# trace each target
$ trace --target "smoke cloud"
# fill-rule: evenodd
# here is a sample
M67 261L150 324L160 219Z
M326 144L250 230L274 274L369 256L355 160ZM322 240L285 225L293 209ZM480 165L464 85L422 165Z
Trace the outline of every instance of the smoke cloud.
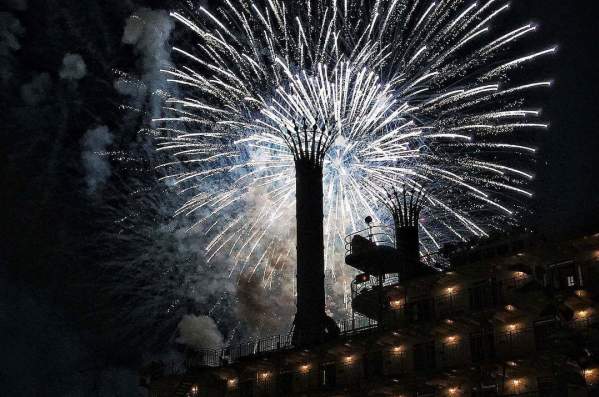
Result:
M86 181L88 194L93 195L107 181L111 174L111 167L109 162L104 155L108 146L113 142L113 136L107 126L100 126L86 132L82 140L83 151L81 155L83 164L86 174Z
M62 66L59 72L60 79L71 80L79 80L86 76L87 68L85 63L83 59L80 54L75 54L67 53L63 59Z
M10 13L6 12L0 12L0 81L5 83L13 77L13 69L16 61L13 53L21 48L19 38L24 34L25 30L22 26L19 20Z
M29 82L24 84L21 88L21 97L25 103L31 106L35 106L44 100L48 95L48 93L52 87L52 80L48 73L41 73L36 76Z
M18 11L25 11L27 8L27 0L3 0L4 4L9 8Z
M239 321L244 324L248 334L256 337L264 337L282 334L287 332L292 320L295 309L295 300L292 279L281 276L277 283L265 284L256 278L251 278L242 276L237 287L236 296L237 300L235 309L236 315Z
M185 315L180 322L178 326L180 336L176 341L180 343L196 349L209 348L216 348L223 345L223 337L218 329L217 325L211 317L205 316Z
M161 102L160 98L166 83L163 75L160 70L171 66L170 51L168 41L174 28L174 24L167 11L161 10L154 10L147 8L141 8L128 18L122 38L124 44L132 45L136 54L140 57L142 73L140 80L152 96L150 100L150 110L153 117L160 115ZM114 87L122 94L131 96L136 95L145 95L146 91L138 87L132 88L132 83L125 78L117 80Z
M31 81L27 83L22 86L20 91L21 97L25 103L31 106L35 106L41 102L47 97L52 85L52 81L50 75L47 73L42 73L35 76Z

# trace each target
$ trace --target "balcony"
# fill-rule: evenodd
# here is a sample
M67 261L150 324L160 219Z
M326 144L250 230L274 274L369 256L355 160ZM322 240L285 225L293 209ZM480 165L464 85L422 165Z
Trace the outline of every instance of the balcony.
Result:
M398 255L395 244L394 228L382 225L377 225L351 234L345 237L345 248L346 250L345 263L365 273L376 276L384 274L397 273L398 269Z
M383 279L383 317L385 321L395 326L400 326L415 322L433 322L452 317L494 309L505 304L510 294L528 281L520 276L499 281L485 281L469 288L448 292L438 295L401 298L395 299L389 297L402 288L397 277L393 276ZM352 304L354 311L362 315L373 318L379 318L381 293L378 283L372 280L362 283L353 282L351 287L352 295Z
M292 367L279 367L280 360L258 360L262 369L251 377L225 380L227 386L219 397L247 395L274 397L284 391L284 395L308 394L331 395L346 390L367 390L380 387L401 387L410 389L418 386L417 380L421 375L436 376L461 371L465 374L478 365L502 365L507 362L536 356L546 348L551 348L535 329L531 327L507 332L482 332L441 339L431 339L415 345L390 346L370 344L334 355L326 354L322 356L317 353L304 356L307 361ZM539 390L547 391L549 384L541 378L531 377L525 370L513 385L505 381L497 395L539 396L543 395ZM472 385L468 385L469 378L462 375L462 387L468 390L479 382L474 380ZM253 346L274 347L270 342L265 344L258 343ZM581 324L570 324L571 329L578 330ZM587 325L596 324L598 319L589 319ZM519 366L512 369L518 376ZM231 351L236 349L223 349Z

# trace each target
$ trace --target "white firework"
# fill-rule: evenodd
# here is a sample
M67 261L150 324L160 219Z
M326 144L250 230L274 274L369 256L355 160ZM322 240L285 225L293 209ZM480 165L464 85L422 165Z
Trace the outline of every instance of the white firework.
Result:
M154 120L159 149L174 157L160 166L167 171L164 179L176 185L188 199L176 214L195 217L193 226L208 236L205 249L208 260L231 257L230 266L222 271L260 275L267 286L277 274L288 270L293 254L295 203L294 158L299 150L309 150L308 141L293 131L296 125L335 126L315 136L311 144L323 144L326 268L346 293L350 271L341 266L345 235L361 228L361 219L370 214L381 224L389 219L379 201L387 187L397 186L428 191L421 221L421 246L424 254L437 251L443 243L483 236L514 223L532 193L529 188L536 149L528 144L527 131L548 128L548 123L539 120L540 110L527 106L526 97L529 91L551 86L549 80L512 84L509 77L524 65L557 50L552 48L511 56L515 44L538 28L531 23L502 33L493 33L494 22L509 9L509 5L497 0L468 4L459 0L425 3L418 0L342 1L227 0L213 11L202 7L185 15L173 11L172 16L191 31L193 44L187 49L173 47L179 58L174 68L163 71L175 88L164 106L165 116Z

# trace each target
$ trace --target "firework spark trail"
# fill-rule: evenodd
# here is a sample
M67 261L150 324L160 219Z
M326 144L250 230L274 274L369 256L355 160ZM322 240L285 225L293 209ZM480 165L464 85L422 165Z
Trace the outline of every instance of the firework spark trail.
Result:
M227 251L235 257L234 269L255 274L261 266L264 279L284 270L280 255L293 240L294 194L294 156L324 146L325 224L326 265L332 277L347 285L347 271L337 263L344 250L344 235L359 228L364 215L372 215L377 223L389 220L378 204L389 185L427 191L427 203L423 211L421 239L424 252L435 252L445 242L488 234L510 222L523 208L520 199L533 195L526 187L534 176L526 169L533 166L535 148L517 142L527 142L523 130L546 129L549 124L537 121L541 112L524 106L527 91L549 87L550 83L541 81L512 86L508 77L513 70L556 51L554 47L512 56L509 48L538 29L533 23L501 33L493 24L510 6L497 0L470 4L460 1L383 0L371 2L320 0L270 1L228 0L216 10L201 8L190 18L176 11L170 15L193 33L196 45L189 49L173 48L180 58L176 67L163 71L176 87L177 96L166 100L164 117L155 120L159 151L167 151L175 157L160 167L170 170L167 179L191 196L178 212L199 217L192 227L202 229L211 236L205 249L209 261ZM302 124L320 128L312 139L293 129Z

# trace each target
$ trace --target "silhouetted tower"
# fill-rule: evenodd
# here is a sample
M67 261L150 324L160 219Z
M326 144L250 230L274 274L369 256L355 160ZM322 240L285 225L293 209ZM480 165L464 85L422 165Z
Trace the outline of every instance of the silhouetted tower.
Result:
M413 190L409 192L404 187L399 193L395 188L388 192L388 196L385 205L390 211L393 217L395 233L395 246L397 250L399 259L397 271L402 278L410 277L420 270L419 227L419 217L422 209L424 196L422 190L418 191Z
M294 123L294 129L287 129L284 138L294 157L296 174L296 206L297 240L297 309L294 322L293 341L295 345L307 345L321 342L327 337L339 333L335 322L325 314L324 265L323 200L323 163L326 152L336 138L337 132L334 123L325 123L308 125L305 120L300 124Z

